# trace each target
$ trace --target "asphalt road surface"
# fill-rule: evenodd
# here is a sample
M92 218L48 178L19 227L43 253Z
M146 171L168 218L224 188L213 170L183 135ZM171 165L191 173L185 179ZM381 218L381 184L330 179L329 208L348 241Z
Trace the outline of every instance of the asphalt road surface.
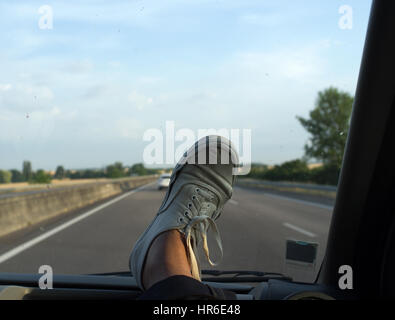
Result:
M126 194L42 224L13 234L0 239L0 272L37 273L40 265L51 265L55 274L86 274L116 272L129 270L128 265L129 255L136 240L153 218L166 192L156 190L154 183ZM221 264L215 269L226 270L253 270L279 272L292 276L295 280L310 282L314 280L324 254L331 216L332 208L326 204L322 204L269 193L258 189L248 189L236 187L232 198L227 204L217 224L221 234L224 250L224 256ZM318 243L318 258L315 268L299 266L285 263L286 239L300 240ZM217 252L213 250L214 258Z

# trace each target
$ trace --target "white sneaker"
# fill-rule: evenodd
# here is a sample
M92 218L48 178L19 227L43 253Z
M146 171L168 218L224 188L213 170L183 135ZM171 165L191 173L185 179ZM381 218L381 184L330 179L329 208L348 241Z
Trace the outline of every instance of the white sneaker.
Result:
M169 187L162 204L155 218L136 243L130 257L130 268L140 288L144 290L142 282L142 273L147 253L154 239L163 232L171 230L178 230L185 236L188 256L192 275L195 279L200 280L200 265L197 252L198 245L202 244L205 254L210 265L217 265L210 259L207 241L207 232L211 226L222 257L222 245L220 236L214 221L219 217L226 202L231 198L235 176L233 171L238 163L238 156L236 150L228 139L214 135L202 138L189 149L175 167L172 174Z

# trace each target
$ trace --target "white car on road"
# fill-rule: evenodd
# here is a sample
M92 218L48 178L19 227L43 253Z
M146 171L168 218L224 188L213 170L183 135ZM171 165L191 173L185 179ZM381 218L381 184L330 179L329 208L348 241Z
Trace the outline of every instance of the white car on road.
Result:
M157 182L157 186L160 191L163 188L167 188L169 187L171 174L162 174L159 178Z

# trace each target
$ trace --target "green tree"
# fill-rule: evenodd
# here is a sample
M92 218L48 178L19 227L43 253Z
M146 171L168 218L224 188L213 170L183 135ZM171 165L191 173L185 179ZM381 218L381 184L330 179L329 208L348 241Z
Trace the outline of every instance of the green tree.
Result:
M310 177L311 181L320 184L322 184L337 185L338 181L338 177L341 169L334 166L325 165L325 166L318 167L310 170Z
M16 182L22 182L24 181L24 177L22 173L19 170L13 169L11 170L10 170L12 175L11 182L15 183Z
M71 178L72 172L71 174L71 170L66 170L65 173L65 177L67 178Z
M277 181L279 180L282 181L308 181L310 177L310 172L306 162L297 158L296 160L293 160L285 162L280 165L276 165L272 168L264 172L262 178L265 179Z
M254 178L263 178L265 174L268 169L268 166L264 164L258 163L251 163L251 168L249 174L245 177ZM239 177L243 177L245 176L241 176Z
M23 168L22 173L25 181L30 181L32 179L33 175L31 162L29 161L24 161L23 164Z
M106 170L108 179L109 178L113 178L112 179L124 177L125 175L124 169L122 163L120 162L116 162L115 164L107 166Z
M58 166L55 173L55 178L58 179L64 179L65 177L65 170L63 166Z
M132 165L132 166L129 171L130 173L130 175L146 175L147 173L147 171L143 164L144 163L139 163Z
M87 169L88 170L84 170L81 174L81 177L85 179L96 178L106 177L103 171L104 170Z
M9 183L11 182L12 174L10 171L2 170L0 170L0 183Z
M155 174L164 169L157 169L145 168L144 164L142 163L138 163L133 165L132 165L130 169L128 171L128 175L138 175L138 176Z
M282 173L283 171L284 180L293 181L307 181L309 178L309 173L310 173L306 162L302 160L298 159L294 160L293 160L285 162L281 165Z
M50 174L45 172L44 170L40 169L33 175L32 183L41 183L46 184L51 182L51 176Z
M349 127L349 122L354 98L346 92L340 91L335 88L331 87L318 93L315 107L310 113L308 119L297 116L301 124L311 135L309 143L305 145L305 153L308 158L314 158L323 162L325 166L337 168L340 168Z

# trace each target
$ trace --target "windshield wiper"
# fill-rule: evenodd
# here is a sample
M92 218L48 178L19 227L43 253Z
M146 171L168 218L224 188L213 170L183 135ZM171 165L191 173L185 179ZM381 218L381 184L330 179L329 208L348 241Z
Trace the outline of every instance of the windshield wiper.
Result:
M205 277L201 280L205 281L220 282L254 282L267 281L271 279L276 279L281 280L292 281L292 278L284 275L280 273L270 272L255 271L237 270L202 270L202 276L207 275L214 276L207 278ZM221 277L224 275L234 275L230 277Z

